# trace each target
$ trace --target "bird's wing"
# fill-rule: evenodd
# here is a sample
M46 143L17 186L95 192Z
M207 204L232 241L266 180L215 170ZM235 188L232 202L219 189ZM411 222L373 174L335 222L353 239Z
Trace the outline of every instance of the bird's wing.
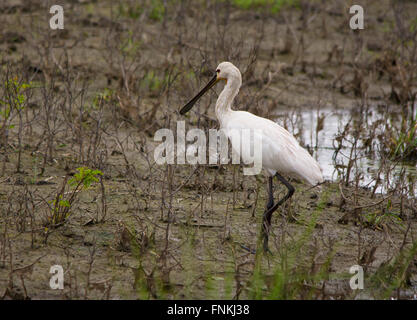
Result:
M236 111L225 123L225 130L233 133L233 129L253 129L262 131L262 160L264 168L274 170L284 174L292 175L306 180L313 185L323 181L322 171L316 160L303 148L299 144L293 135L290 134L287 130L271 120L260 117L244 111Z

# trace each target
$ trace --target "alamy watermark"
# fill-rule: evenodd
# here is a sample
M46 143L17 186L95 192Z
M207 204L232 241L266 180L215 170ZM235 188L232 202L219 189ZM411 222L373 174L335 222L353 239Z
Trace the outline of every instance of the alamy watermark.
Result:
M349 272L350 274L354 274L350 279L349 283L352 290L363 289L364 289L364 272L362 266L358 265L353 265L352 267L351 265Z
M349 12L350 14L354 14L350 19L349 24L350 28L354 30L359 29L364 29L364 11L361 5L354 5L350 7Z
M60 265L52 265L49 272L50 273L54 275L50 278L49 286L50 284L50 288L54 290L59 289L61 290L64 289L64 271L62 266Z
M174 131L170 129L164 128L157 130L154 137L154 141L161 142L155 149L154 154L154 159L157 164L209 164L213 165L218 164L226 164L230 162L229 155L229 145L228 140L230 140L232 147L232 151L231 164L239 164L243 159L243 163L252 167L244 167L243 172L244 175L254 175L259 174L262 168L262 129L247 129L243 128L229 129L210 129L208 139L204 130L196 128L186 131L184 121L177 121L176 136Z
M51 14L55 14L49 19L50 28L54 30L59 29L64 29L64 11L62 6L58 5L53 5L52 7L51 5L50 12Z
M50 28L54 30L59 29L64 29L64 8L60 5L54 5L50 7L50 14L54 15L49 19ZM349 24L350 28L354 30L359 29L364 29L364 11L362 6L358 5L352 5L349 9L349 13L354 15L350 19Z

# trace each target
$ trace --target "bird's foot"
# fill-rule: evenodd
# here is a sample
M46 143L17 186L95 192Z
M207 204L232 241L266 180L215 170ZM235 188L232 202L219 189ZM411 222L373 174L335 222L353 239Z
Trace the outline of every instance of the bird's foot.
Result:
M265 247L264 245L263 249L264 253L270 256L273 256L273 254L271 250L270 250L268 246Z
M269 249L268 240L269 239L268 234L264 234L263 236L264 238L263 245L263 249L264 253L269 255L273 255L271 250Z

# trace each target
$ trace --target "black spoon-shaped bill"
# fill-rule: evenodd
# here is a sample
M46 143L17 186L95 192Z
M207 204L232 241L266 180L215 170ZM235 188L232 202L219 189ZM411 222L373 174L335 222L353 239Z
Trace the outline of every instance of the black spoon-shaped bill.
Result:
M190 111L196 102L212 87L217 83L217 75L214 75L213 77L203 89L193 98L180 110L180 114L183 115Z

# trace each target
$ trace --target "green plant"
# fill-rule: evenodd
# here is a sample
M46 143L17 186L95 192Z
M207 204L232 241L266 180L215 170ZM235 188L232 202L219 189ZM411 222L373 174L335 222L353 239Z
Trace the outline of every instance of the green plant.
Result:
M100 104L102 101L109 102L113 96L113 90L105 87L103 91L96 94L93 99L92 105L93 109L98 109Z
M159 91L163 85L164 84L164 80L162 80L157 76L153 70L149 71L148 71L142 81L141 85L152 93L155 93Z
M118 6L118 14L121 16L127 17L135 20L139 18L143 12L143 10L142 6L137 4L133 5L130 5L120 2Z
M366 221L366 225L371 226L371 227L380 229L385 225L391 222L395 223L399 225L403 225L403 222L399 215L394 212L393 211L392 204L391 200L388 200L387 206L382 212L378 211L379 212L371 212L364 215L364 217Z
M261 8L259 9L269 8L270 12L272 13L276 13L280 11L283 7L287 6L298 7L299 5L299 0L233 0L232 3L237 7L241 9L247 10L250 9Z
M8 123L11 117L13 109L14 110L20 111L24 108L26 99L25 91L33 86L29 83L19 82L17 77L12 78L14 79L6 80L4 84L5 94L4 100L0 99L0 104L2 107L0 110L0 115L3 120L3 125L1 129L8 128L13 128L14 126Z
M282 299L311 298L315 290L317 290L319 283L329 277L329 269L334 253L334 248L328 251L326 258L319 268L314 268L315 262L315 254L307 251L307 244L311 242L312 238L313 232L317 224L317 219L324 210L328 198L328 194L324 193L316 209L309 220L305 217L299 221L305 225L305 230L297 237L281 245L278 258L272 275L266 276L261 267L263 253L257 253L252 283L250 289L250 298L255 299Z
M84 167L79 167L76 174L70 179L66 176L61 187L54 200L50 201L50 211L47 217L47 220L45 224L45 232L47 233L49 228L54 228L63 224L71 214L71 209L73 204L81 191L86 190L94 183L99 182L98 176L103 174L100 170L94 170ZM71 189L68 193L64 191L69 187Z
M78 168L77 169L78 173L74 174L74 177L68 181L68 182L70 186L76 188L73 190L78 190L78 188L82 187L86 189L90 187L92 183L96 182L100 182L98 176L104 174L99 170L93 170L86 167L80 167Z
M417 159L417 112L415 115L411 114L408 120L406 116L402 117L401 127L398 130L395 125L387 125L386 132L389 138L387 143L388 149L389 154L391 158L406 160L410 159Z
M402 247L398 254L387 262L382 264L374 274L369 278L369 283L375 298L386 299L392 297L396 290L406 287L410 280L410 275L409 268L417 254L417 241L414 241L409 247Z
M149 6L148 16L151 20L158 21L162 21L165 15L166 10L164 4L162 0L150 0L150 2L147 2L147 5L135 4L127 4L119 3L118 8L118 14L121 16L126 17L137 20L145 11L144 8Z
M133 33L130 29L126 36L121 39L120 45L120 49L124 55L125 55L130 58L133 58L138 52L141 46L141 42L137 40L135 40Z
M149 14L149 18L156 21L162 21L164 17L165 13L165 8L163 4L163 1L159 0L152 0L151 3L151 9Z

